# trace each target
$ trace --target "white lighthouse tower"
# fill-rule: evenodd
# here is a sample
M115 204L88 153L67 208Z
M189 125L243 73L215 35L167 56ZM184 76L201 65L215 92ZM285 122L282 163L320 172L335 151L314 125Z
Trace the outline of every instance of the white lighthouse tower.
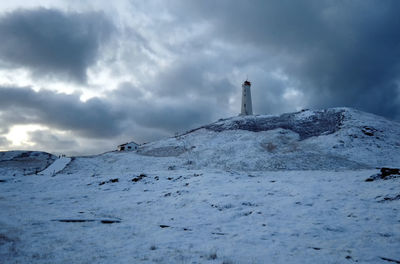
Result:
M242 95L241 114L239 115L251 115L253 114L252 109L252 104L251 93L250 86L251 88L251 84L247 79L242 85Z

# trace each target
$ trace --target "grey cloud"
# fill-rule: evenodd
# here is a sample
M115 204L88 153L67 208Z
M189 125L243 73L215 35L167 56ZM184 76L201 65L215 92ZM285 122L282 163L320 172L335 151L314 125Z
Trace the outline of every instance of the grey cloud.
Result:
M172 99L173 95L165 96L156 93L149 97L145 97L141 91L135 86L129 83L124 83L119 86L119 89L110 92L107 97L110 103L115 106L119 106L118 108L126 114L124 129L129 130L132 126L145 128L152 130L159 130L155 133L160 133L172 135L176 132L181 132L184 130L211 120L215 112L217 112L216 102L212 100L207 100L198 95L193 98L188 98L184 96L176 96ZM177 89L186 89L177 84L173 87ZM155 87L145 87L141 88L151 90ZM148 138L155 139L152 135L147 135ZM135 135L143 139L143 135ZM166 85L166 89L170 88Z
M9 147L9 146L11 142L9 141L8 140L6 137L0 136L0 148L5 148Z
M118 85L117 89L108 94L108 98L115 104L123 104L127 103L127 104L131 103L136 100L141 99L144 97L144 91L142 90L138 87L129 82L123 82Z
M31 141L35 143L33 149L41 150L47 151L45 150L50 150L54 152L69 152L78 149L78 144L71 135L67 135L63 137L58 135L53 134L51 131L45 130L39 130L37 131L29 132L28 135Z
M125 114L116 110L106 102L96 99L91 99L85 102L81 102L78 94L66 95L68 94L59 94L51 91L43 90L36 92L29 88L0 87L0 112L2 112L1 118L9 123L23 123L27 124L36 123L51 126L63 130L70 130L84 137L107 137L117 135L120 131L120 121L125 118Z
M140 108L136 109L138 114L135 117L135 121L142 126L152 128L156 128L170 133L181 132L190 128L201 125L205 122L209 122L213 112L214 107L207 105L207 103L203 101L195 100L197 101L175 102L169 102L162 104L158 104L150 105L148 101L148 109L143 111Z
M253 111L256 113L263 113L278 114L293 111L296 107L293 102L285 100L282 95L282 93L285 89L285 83L279 80L273 78L267 74L263 76L255 76L256 79L260 81L260 83L253 83L252 88L253 97L252 95L253 107ZM269 84L266 86L261 85L264 83Z
M0 119L3 127L8 127L18 124L40 124L68 132L75 136L86 138L112 138L132 131L131 137L146 138L155 138L145 133L146 128L149 131L153 130L156 134L173 135L174 132L180 132L210 120L216 107L203 99L195 98L191 100L173 102L168 100L153 98L135 97L133 92L129 97L129 90L136 90L135 86L125 83L120 88L109 93L105 99L93 98L85 102L80 101L79 94L62 94L46 90L34 91L28 87L0 87ZM36 141L44 143L45 139L55 142L57 138L46 135L46 137L41 134L32 134ZM136 127L136 131L131 128Z
M219 71L218 67L222 67L218 63L202 55L203 59L193 56L195 58L178 60L170 67L165 71L160 73L154 82L150 84L152 90L159 96L167 97L184 98L190 96L199 98L200 97L206 97L211 101L215 103L216 99L221 106L227 103L230 94L237 92L237 87L234 87L224 75L218 76ZM216 75L214 79L210 79L207 75Z
M109 40L115 28L103 13L94 12L88 13L67 13L57 10L40 8L31 10L20 9L15 11L3 14L0 18L0 34L2 37L0 44L0 58L7 66L13 68L18 67L28 68L35 76L48 76L77 81L82 82L86 81L86 69L96 61L100 49L103 44Z
M180 15L197 22L206 21L212 25L212 33L210 37L219 39L234 45L247 47L243 53L264 52L263 56L259 57L258 61L268 62L277 68L281 68L290 78L299 81L299 87L305 94L308 100L308 107L350 106L392 118L400 118L400 107L398 99L398 81L400 77L400 43L398 11L400 7L400 1L344 1L336 2L320 0L296 1L223 1L190 1L180 2L170 9L174 12L185 11ZM248 65L255 62L248 60ZM263 83L267 88L269 83Z
M273 1L205 0L201 1L169 1L167 9L160 1L160 11L168 10L171 19L159 19L157 11L147 12L147 1L142 10L132 10L138 13L146 12L146 20L138 30L125 23L117 40L120 47L105 67L118 77L123 77L124 66L138 83L123 82L100 98L81 102L78 94L68 95L42 90L36 93L28 87L22 88L4 87L0 89L0 121L3 125L36 123L67 131L88 149L90 137L104 144L107 140L134 139L146 141L180 132L239 112L241 84L237 79L248 77L253 82L252 91L254 112L262 114L294 111L299 104L282 96L291 85L305 94L301 106L321 108L336 106L348 106L400 120L400 38L398 32L400 24L397 13L400 8L400 2L364 0L346 1L310 0L300 1ZM19 10L5 14L0 19L0 33L10 41L0 42L0 67L28 67L34 74L42 76L55 75L84 82L86 69L97 60L101 46L116 30L102 13L66 13L56 10L37 9L33 10ZM66 139L48 134L34 133L30 136L42 145L49 141L56 149L68 145ZM278 68L288 80L274 77L274 73ZM232 101L238 105L233 109Z

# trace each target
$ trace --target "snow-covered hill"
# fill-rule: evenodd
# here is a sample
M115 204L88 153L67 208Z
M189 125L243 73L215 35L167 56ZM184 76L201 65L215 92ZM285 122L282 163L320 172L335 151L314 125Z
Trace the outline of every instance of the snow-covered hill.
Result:
M277 116L250 116L229 118L199 128L177 137L144 145L139 149L138 154L153 156L176 156L183 157L194 168L198 169L206 167L239 170L302 170L341 169L349 169L372 168L384 166L398 166L400 162L400 123L394 122L378 116L347 108L334 108L325 110L313 111L309 110Z
M41 173L27 175L5 166L0 177L0 263L354 263L393 263L400 261L400 174L382 179L374 175L379 172L375 167L400 167L400 124L377 116L346 108L336 108L324 110L305 111L277 116L253 116L224 119L188 132L182 135L142 145L137 152L111 152L100 155L59 159ZM14 159L17 155L5 152L3 160Z
M56 160L56 156L45 152L33 151L5 151L0 153L0 175L6 176L12 175L16 175L20 174L27 175L36 173L42 171Z

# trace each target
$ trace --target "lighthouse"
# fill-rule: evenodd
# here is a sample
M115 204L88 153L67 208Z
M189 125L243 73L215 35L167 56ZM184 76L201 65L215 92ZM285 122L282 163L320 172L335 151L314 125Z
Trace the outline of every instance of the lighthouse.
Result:
M253 114L252 109L252 104L251 93L250 86L251 88L251 84L247 79L242 85L242 95L241 114L239 115L251 115Z

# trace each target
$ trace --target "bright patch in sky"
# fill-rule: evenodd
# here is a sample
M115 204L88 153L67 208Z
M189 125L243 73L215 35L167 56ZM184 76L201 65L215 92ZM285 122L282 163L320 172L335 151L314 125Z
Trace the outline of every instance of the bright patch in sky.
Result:
M46 129L46 127L39 125L35 125L29 124L31 125L15 125L10 129L9 133L5 135L6 139L12 142L12 146L16 146L15 147L27 145L32 146L34 145L34 142L29 141L29 137L28 133L33 131L42 130Z

